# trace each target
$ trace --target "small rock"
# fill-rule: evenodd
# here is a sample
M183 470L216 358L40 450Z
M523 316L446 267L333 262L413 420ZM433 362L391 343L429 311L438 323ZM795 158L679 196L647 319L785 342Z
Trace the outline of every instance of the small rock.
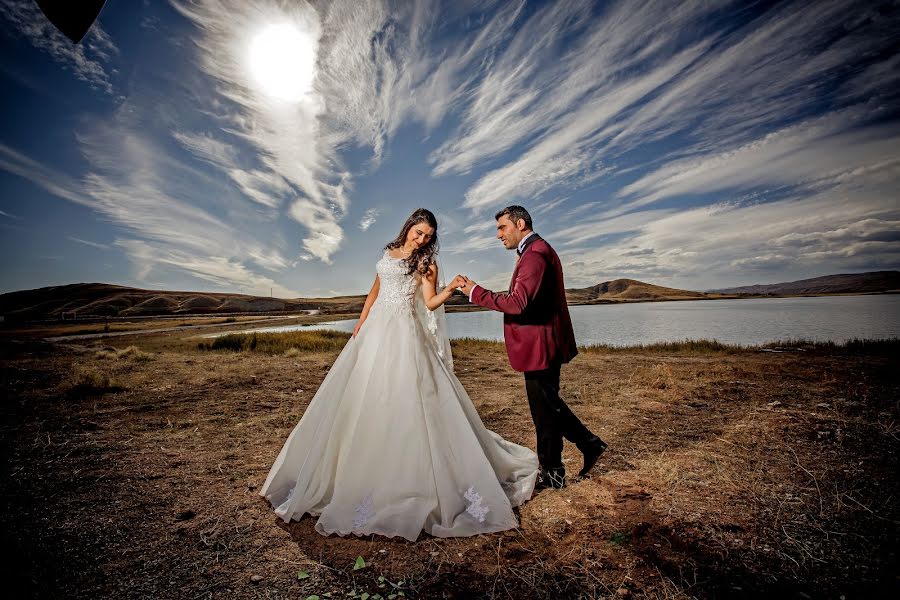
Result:
M257 584L263 579L261 576L257 575L252 575L250 579L251 583Z
M621 587L616 590L616 594L620 597L630 597L631 593L630 589L623 587Z

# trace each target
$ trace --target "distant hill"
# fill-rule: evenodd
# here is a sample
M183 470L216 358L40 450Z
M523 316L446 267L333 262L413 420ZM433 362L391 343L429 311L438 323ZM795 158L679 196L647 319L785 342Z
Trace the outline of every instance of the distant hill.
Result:
M273 312L295 312L305 310L320 310L324 312L351 312L361 310L365 296L341 297L322 299L285 299L238 294L148 290L101 283L83 283L14 292L0 295L0 313L10 320L29 320L81 317L115 317L172 316L184 314L223 314Z
M325 314L352 314L361 312L366 295L325 298L305 298L285 299L238 294L150 290L100 283L81 283L13 292L0 295L0 313L8 322L17 321L72 318L172 316L206 314L276 314L315 310ZM750 295L783 295L849 293L872 293L900 291L900 271L884 271L871 273L835 275L780 284L748 286L699 292L663 287L631 279L619 279L584 288L566 289L566 295L569 305L654 301L710 299ZM447 303L451 307L471 307L467 298L458 291Z
M781 295L827 294L846 293L872 293L900 291L900 271L880 271L854 274L839 274L788 282L764 285L755 285L713 290L709 293L732 294Z
M0 313L9 321L37 320L66 318L175 316L193 314L290 313L308 310L316 310L326 314L357 313L361 311L366 295L360 295L326 298L306 298L284 299L240 294L150 290L102 283L82 283L14 292L0 295ZM621 279L586 288L565 290L570 304L590 304L608 302L688 299L710 297L704 293L667 288L628 279ZM471 306L465 296L458 291L446 304L454 307Z
M571 304L586 304L604 302L693 299L703 299L711 296L702 292L689 291L659 286L631 279L618 279L613 281L605 282L590 287L577 289L575 288L566 290L567 301Z

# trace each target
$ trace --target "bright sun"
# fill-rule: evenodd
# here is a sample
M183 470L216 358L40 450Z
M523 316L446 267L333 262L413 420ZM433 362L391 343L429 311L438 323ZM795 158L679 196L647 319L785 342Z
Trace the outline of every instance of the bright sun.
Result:
M307 93L311 86L314 72L315 50L312 39L290 24L279 24L266 27L253 39L250 50L249 62L252 75L265 93L284 101L298 101Z

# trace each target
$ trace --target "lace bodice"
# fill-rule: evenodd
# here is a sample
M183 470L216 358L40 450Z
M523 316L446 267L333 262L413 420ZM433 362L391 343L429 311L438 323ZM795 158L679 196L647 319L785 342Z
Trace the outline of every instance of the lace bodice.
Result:
M406 313L412 313L414 309L413 304L417 286L420 280L416 273L407 274L408 268L402 259L391 257L386 250L376 265L376 270L379 276L380 288L375 304L389 309Z

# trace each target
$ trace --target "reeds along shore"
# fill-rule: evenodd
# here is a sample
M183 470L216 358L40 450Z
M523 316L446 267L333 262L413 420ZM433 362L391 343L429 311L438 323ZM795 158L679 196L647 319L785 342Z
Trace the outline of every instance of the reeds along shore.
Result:
M588 346L563 370L561 393L573 410L611 445L590 477L560 490L543 490L518 509L520 528L502 534L440 540L423 535L416 543L377 537L323 537L313 530L314 517L284 525L257 492L278 452L349 336L345 333L308 331L280 334L240 334L199 340L194 332L145 335L63 345L3 341L3 376L8 398L2 406L2 449L8 458L0 492L8 508L0 514L12 584L26 596L56 597L63 588L72 598L157 597L385 597L402 590L409 598L581 598L643 596L653 598L796 596L891 597L896 588L900 486L895 475L900 452L900 340L857 340L843 344L786 341L763 348L731 346L701 340L627 348ZM502 342L453 340L455 370L486 425L512 441L534 448L534 433L520 374L510 370ZM580 468L580 454L568 443L563 454L570 473Z
M747 346L723 343L713 340L698 339L655 343L632 346L619 346L604 344L581 345L579 351L593 353L638 352L659 353L738 353L756 350L777 351L839 351L851 353L880 353L887 349L900 346L900 340L894 339L873 340L869 339L855 339L842 343L814 341L799 339L775 341L759 346ZM253 351L274 354L286 352L292 349L302 352L317 352L342 349L351 334L329 330L276 333L233 333L220 336L209 342L198 342L197 349L204 350ZM483 349L494 349L503 342L470 338L452 339L455 353Z

